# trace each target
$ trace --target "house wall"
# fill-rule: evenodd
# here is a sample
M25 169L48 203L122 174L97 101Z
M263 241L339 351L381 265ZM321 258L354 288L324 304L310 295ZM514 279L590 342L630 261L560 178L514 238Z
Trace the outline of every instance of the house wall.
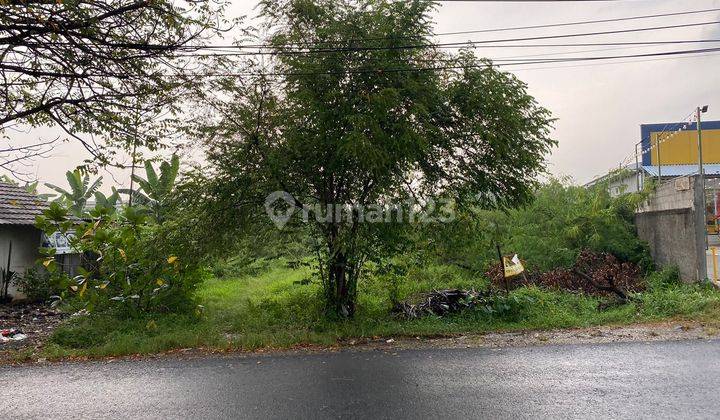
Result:
M23 275L27 269L35 265L36 261L40 256L38 248L41 246L41 231L32 226L10 225L0 225L0 266L6 267L8 255L9 243L12 242L11 269L17 272L17 275ZM24 297L15 289L13 285L10 285L9 294L13 295L16 299Z
M608 183L608 191L612 197L615 197L625 193L631 193L638 192L638 186L637 173L633 172L624 177L616 179Z
M705 231L702 208L702 190L699 177L684 177L660 185L655 192L639 209L635 217L638 236L649 244L654 261L660 266L676 265L679 269L682 279L686 281L702 281L707 278L706 268Z

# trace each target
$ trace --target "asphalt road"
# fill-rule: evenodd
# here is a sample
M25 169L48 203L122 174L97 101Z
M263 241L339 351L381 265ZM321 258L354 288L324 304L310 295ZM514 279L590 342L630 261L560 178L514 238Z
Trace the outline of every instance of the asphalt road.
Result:
M0 368L0 418L338 418L519 418L716 418L720 417L720 341L696 341L552 346L494 349L430 349L393 352L378 351L319 354L260 356L222 356L205 358L58 364Z

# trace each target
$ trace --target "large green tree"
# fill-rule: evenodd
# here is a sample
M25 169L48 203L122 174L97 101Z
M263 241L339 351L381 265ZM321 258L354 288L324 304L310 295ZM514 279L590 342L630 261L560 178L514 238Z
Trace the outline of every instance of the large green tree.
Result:
M246 65L243 72L260 76L217 80L211 91L224 94L206 98L218 116L199 131L206 136L209 182L204 185L202 199L209 207L214 229L223 235L240 223L255 220L254 229L267 217L262 207L269 193L283 190L282 201L308 214L310 232L318 245L318 259L328 311L343 318L354 315L358 280L367 258L374 258L399 239L403 228L413 221L403 217L404 223L364 223L360 208L405 203L409 197L418 200L403 211L429 204L431 198L444 197L460 208L466 205L497 208L519 205L531 198L546 156L555 142L549 138L550 114L529 95L523 82L467 52L447 54L432 46L432 2L421 0L402 2L382 0L335 1L331 0L262 1L260 11L268 26L264 29L267 58ZM322 212L329 205L349 210L342 214ZM394 220L402 215L395 209Z
M95 163L114 163L115 146L145 145L153 149L167 143L168 121L179 111L178 104L194 85L194 74L202 69L201 60L192 54L194 47L208 43L212 37L230 26L221 18L226 0L0 0L0 140L8 136L8 128L18 125L59 127L70 137L80 142L94 155ZM52 144L48 141L34 145L13 143L9 146L0 145L0 168L12 171L19 160L43 154Z

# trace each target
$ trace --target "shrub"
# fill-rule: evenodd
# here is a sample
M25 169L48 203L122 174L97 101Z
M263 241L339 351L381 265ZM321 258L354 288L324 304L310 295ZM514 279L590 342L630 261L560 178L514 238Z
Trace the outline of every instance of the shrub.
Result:
M639 293L635 295L641 303L641 310L642 314L649 317L660 318L670 316L686 316L696 314L705 310L711 305L717 305L720 300L720 295L714 287L708 283L698 283L686 284L682 282L677 267L670 267L650 274L647 278L648 290L643 293Z
M67 284L68 288L61 293L62 298L70 298L82 302L82 306L89 311L102 311L110 309L136 316L143 312L188 312L195 308L193 293L204 277L199 260L193 257L192 249L181 240L182 230L169 220L161 225L148 218L146 211L140 207L126 207L120 211L101 209L96 209L85 216L86 220L78 221L69 217L67 209L58 203L52 203L49 210L38 220L38 226L47 232L60 232L68 237L72 247L83 254L83 266L78 268L79 274L71 279L57 270L52 249L45 249L46 258L43 264L55 277L58 284Z
M116 329L116 324L112 318L96 316L94 317L84 316L71 319L70 321L58 327L53 333L51 337L51 341L59 345L70 348L83 349L101 345L107 340L107 334Z
M636 263L644 272L649 272L653 267L648 246L637 237L634 221L634 210L645 194L626 194L612 198L604 187L588 188L570 185L560 180L551 180L536 191L533 202L523 207L512 209L506 212L494 211L478 211L459 214L451 223L429 225L423 229L415 247L421 251L431 253L442 263L448 263L477 271L486 269L488 263L495 264L498 258L496 244L500 244L502 252L506 254L516 253L525 261L528 268L534 271L548 271L561 267L570 268L583 249L612 254L620 260Z
M266 259L261 257L256 259L246 254L241 254L229 258L219 259L213 262L210 267L211 274L217 278L237 278L250 275L256 275L268 270L272 260Z
M681 285L682 281L680 276L679 269L675 266L670 266L658 271L653 272L647 276L646 280L648 288L652 290L660 290L675 286Z
M33 267L25 271L24 275L16 277L15 284L18 290L25 295L28 300L32 302L47 301L53 296L58 294L62 291L57 283L47 270L42 267Z

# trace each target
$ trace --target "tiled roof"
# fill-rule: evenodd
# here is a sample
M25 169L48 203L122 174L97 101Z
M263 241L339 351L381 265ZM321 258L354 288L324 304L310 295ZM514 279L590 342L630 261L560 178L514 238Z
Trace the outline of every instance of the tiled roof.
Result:
M0 182L0 225L34 225L36 216L41 215L43 211L48 207L48 203L34 194L27 192L24 188L11 184Z

